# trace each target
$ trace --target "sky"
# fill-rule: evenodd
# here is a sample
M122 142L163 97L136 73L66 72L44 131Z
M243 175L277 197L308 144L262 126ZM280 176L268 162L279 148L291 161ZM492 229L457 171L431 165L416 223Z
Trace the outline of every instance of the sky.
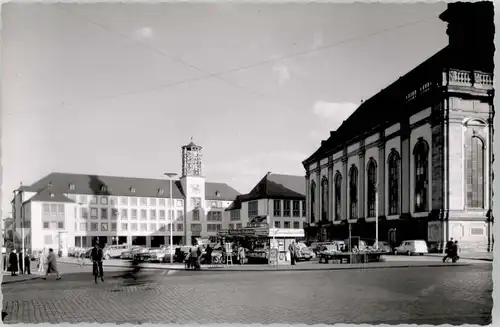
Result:
M267 172L304 175L303 161L357 108L361 101L369 98L442 48L447 45L446 26L437 16L446 9L445 3L393 4L319 4L193 4L185 3L143 4L9 4L2 5L2 124L3 208L10 208L11 192L21 183L30 184L51 172L65 172L120 176L161 178L164 172L181 172L181 146L190 142L190 138L203 147L205 177L207 181L227 183L242 193L248 192Z

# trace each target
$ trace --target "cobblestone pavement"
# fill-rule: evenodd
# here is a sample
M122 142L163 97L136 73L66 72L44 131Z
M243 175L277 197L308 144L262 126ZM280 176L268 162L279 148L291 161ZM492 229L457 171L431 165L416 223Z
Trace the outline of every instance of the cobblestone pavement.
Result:
M3 311L7 313L5 323L62 323L94 322L103 323L230 323L304 323L308 324L361 323L377 324L382 323L396 324L405 323L430 324L489 324L492 306L492 268L490 263L467 266L395 268L391 269L319 271L204 273L189 275L178 272L170 275L164 271L148 271L139 282L128 282L119 278L108 277L104 283L96 285L89 281L87 274L73 280L34 280L24 283L16 283L3 286Z

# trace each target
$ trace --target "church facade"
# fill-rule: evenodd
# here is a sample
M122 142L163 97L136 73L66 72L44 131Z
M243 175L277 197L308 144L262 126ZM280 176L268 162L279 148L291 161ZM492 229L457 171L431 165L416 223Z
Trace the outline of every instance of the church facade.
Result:
M447 10L439 18L448 23L449 45L365 102L335 131L330 132L330 136L303 164L306 171L307 238L321 240L346 238L350 229L352 235L375 240L377 220L379 240L396 245L405 240L425 239L432 250L441 251L444 243L452 237L459 241L463 251L493 251L492 183L493 179L493 83L493 4L485 2L449 4Z

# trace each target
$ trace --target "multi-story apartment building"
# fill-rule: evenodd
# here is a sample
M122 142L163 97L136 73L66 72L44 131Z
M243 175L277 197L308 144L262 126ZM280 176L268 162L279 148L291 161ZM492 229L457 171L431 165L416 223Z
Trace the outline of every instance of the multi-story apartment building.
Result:
M304 176L298 176L275 174L268 172L248 194L237 196L233 203L226 209L230 214L228 229L233 229L244 228L250 220L258 216L265 216L269 219L268 223L276 228L292 229L302 229L306 215L305 192Z
M361 105L336 131L332 131L329 139L322 142L317 151L303 162L306 172L308 220L310 227L307 232L309 238L325 235L329 238L346 238L351 227L353 235L374 239L376 233L376 220L380 239L396 244L404 240L422 239L439 249L452 237L460 242L462 250L491 251L493 243L493 216L492 212L493 176L492 164L493 158L493 61L494 43L493 4L489 2L467 3L450 3L440 18L448 24L449 45Z
M22 186L16 190L12 201L14 217L18 228L24 225L26 238L26 249L38 249L50 247L64 251L69 247L90 246L95 242L106 244L130 244L156 246L168 243L171 228L174 244L191 244L194 238L215 236L229 218L229 214L224 211L239 193L227 184L206 182L202 174L202 164L201 147L192 142L182 148L182 173L179 179L172 180L172 197L170 193L170 181L166 179L153 179L60 173L51 173L29 186Z

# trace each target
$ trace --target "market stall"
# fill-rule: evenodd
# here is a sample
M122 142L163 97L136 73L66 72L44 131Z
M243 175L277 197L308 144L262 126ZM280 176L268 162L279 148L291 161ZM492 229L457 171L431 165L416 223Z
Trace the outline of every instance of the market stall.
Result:
M249 223L245 228L226 230L219 230L218 235L223 244L229 242L242 246L247 250L246 254L249 263L258 263L274 265L289 265L291 262L290 254L288 250L289 245L295 240L304 237L304 229L292 229L270 228L267 223Z

